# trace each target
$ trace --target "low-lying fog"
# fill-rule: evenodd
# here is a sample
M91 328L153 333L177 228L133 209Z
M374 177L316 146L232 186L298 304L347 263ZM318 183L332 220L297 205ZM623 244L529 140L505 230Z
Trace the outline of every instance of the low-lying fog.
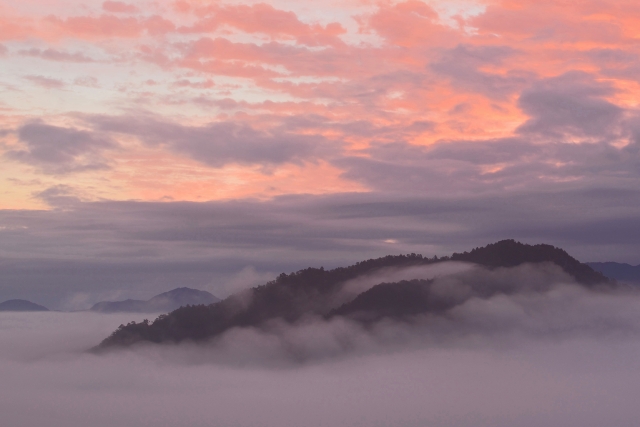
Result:
M637 426L640 413L640 295L630 291L593 293L573 284L558 284L510 296L500 295L486 300L471 298L444 318L423 318L410 325L387 322L368 332L343 319L325 323L309 318L295 328L274 322L266 331L236 330L208 345L148 346L96 356L85 352L125 321L144 319L144 315L81 313L0 313L0 417L6 426L96 426L239 426L310 427L363 426L568 427Z

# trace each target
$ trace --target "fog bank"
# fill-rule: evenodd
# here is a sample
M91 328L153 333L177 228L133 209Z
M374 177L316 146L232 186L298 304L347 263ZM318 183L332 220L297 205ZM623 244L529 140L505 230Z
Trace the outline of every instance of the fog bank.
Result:
M384 322L369 331L341 318L324 324L310 318L293 327L276 321L263 330L233 330L208 345L149 346L97 356L81 351L92 346L120 324L132 320L142 320L143 316L84 313L0 313L0 408L5 426L164 426L332 426L528 427L551 426L574 427L635 426L640 416L637 400L640 390L640 296L632 291L591 292L570 283L558 283L539 290L534 279L529 291L483 299L471 298L443 318L417 318L412 324ZM513 272L495 271L493 281L502 273L514 278ZM447 278L473 273L468 270ZM549 277L539 270L536 277Z

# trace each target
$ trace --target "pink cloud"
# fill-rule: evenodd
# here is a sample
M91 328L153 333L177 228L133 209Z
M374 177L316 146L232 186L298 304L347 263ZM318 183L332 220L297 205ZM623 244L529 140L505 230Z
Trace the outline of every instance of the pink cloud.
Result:
M486 9L473 16L448 18L438 4L412 0L397 2L356 2L317 4L317 13L275 2L257 4L184 2L137 5L110 1L84 15L10 18L8 27L0 27L0 38L25 45L11 51L67 63L63 65L79 69L67 80L76 82L78 92L94 86L118 87L117 105L136 111L142 107L190 122L189 110L214 122L239 121L257 132L285 129L295 135L313 135L341 143L345 151L367 157L376 153L368 147L390 144L385 156L404 146L429 146L447 141L519 141L528 138L540 143L613 141L622 146L633 132L625 119L639 103L640 50L636 42L640 35L640 7L631 1L597 1L581 2L495 0L486 2ZM43 87L60 88L64 82L32 73L24 78ZM123 72L103 77L87 60L108 57L103 64ZM606 86L611 90L590 95L582 90ZM482 164L482 170L498 171L507 166ZM565 111L562 106L581 112L576 116Z
M450 46L461 40L460 33L439 23L438 15L429 5L417 0L411 0L397 4L382 6L365 21L365 25L385 38L387 42L393 45L406 47L429 46Z
M173 85L177 87L188 87L202 89L207 89L211 88L215 86L215 84L212 80L208 79L203 81L193 81L189 79L181 79L174 82L173 81Z
M116 1L106 0L102 5L103 10L114 13L135 13L140 11L136 6L122 2Z
M24 77L27 80L39 86L49 89L60 89L64 87L65 83L60 80L38 75L29 75Z
M215 31L221 26L226 25L248 33L260 33L268 35L273 39L293 39L302 44L311 45L342 45L338 36L345 33L345 29L341 24L336 22L323 26L319 24L309 24L301 22L294 13L276 9L267 3L260 3L250 6L246 5L230 6L212 6L196 9L196 15L205 16L190 27L182 28L181 31L203 33Z
M567 43L575 43L603 45L625 42L629 18L637 20L640 13L640 8L632 2L622 1L592 1L581 3L568 3L548 0L540 1L519 1L505 0L490 5L484 13L469 22L483 33L492 33L522 41L528 39L530 44L542 44L551 43L558 46Z
M31 19L24 17L14 15L10 13L6 13L0 6L0 40L17 40L36 35L39 33L31 22Z
M68 36L98 38L107 37L130 38L140 37L145 32L153 36L161 35L174 30L175 26L172 22L159 16L155 15L145 19L139 19L131 17L124 18L113 15L104 14L97 17L87 16L79 16L62 19L52 15L45 19L59 29L63 31L63 34Z
M20 51L20 54L27 56L31 56L53 61L68 62L95 62L92 58L88 57L82 53L78 52L71 53L50 48L44 49L30 48L32 49L24 50Z

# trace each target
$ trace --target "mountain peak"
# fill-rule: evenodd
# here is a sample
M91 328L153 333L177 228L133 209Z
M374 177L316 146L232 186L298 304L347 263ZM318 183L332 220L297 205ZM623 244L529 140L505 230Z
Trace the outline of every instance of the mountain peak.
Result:
M49 309L41 305L32 302L27 300L19 299L12 299L0 303L0 311L49 311Z
M450 260L476 263L488 267L512 267L527 263L551 262L559 266L567 273L573 277L579 282L586 285L593 285L609 281L606 277L585 264L581 263L562 249L546 244L527 245L512 239L507 239L462 253L454 253L450 258Z

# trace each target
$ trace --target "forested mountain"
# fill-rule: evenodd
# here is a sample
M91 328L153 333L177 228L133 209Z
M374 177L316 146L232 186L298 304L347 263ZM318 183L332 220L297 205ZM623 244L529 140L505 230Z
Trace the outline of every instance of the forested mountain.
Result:
M477 264L492 270L502 267L514 267L527 263L544 263L555 265L557 270L588 288L615 286L606 277L571 257L564 251L549 245L526 245L509 239L468 252L455 253L450 257L428 258L415 254L384 257L360 262L352 266L328 270L321 268L309 268L290 274L282 274L267 284L233 295L220 302L208 305L195 305L182 307L151 322L147 321L122 325L98 346L98 350L116 346L126 346L140 342L179 342L185 340L202 341L216 336L233 327L259 327L271 319L280 319L292 323L307 315L313 315L325 318L336 316L347 316L355 320L370 322L386 317L401 318L422 313L442 313L463 301L431 290L433 280L412 280L395 283L381 283L366 290L345 303L338 297L346 284L351 280L378 272L408 267L425 266L454 261ZM516 290L517 284L489 284L483 283L469 285L473 295L486 298L499 292L508 293Z

